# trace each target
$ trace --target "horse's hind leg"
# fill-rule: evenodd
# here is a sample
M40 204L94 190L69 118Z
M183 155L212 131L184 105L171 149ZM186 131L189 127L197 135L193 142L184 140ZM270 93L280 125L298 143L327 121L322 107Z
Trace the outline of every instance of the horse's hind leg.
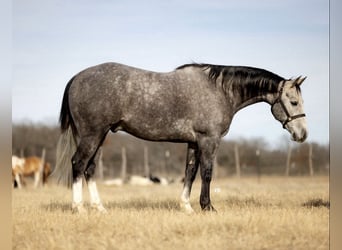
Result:
M74 212L84 212L82 201L83 197L82 196L82 180L90 160L94 157L96 152L99 147L104 135L96 136L92 135L92 136L81 137L79 144L75 153L72 158L72 165L73 183L72 187L73 193L73 203L72 207Z
M86 170L85 173L85 177L87 184L90 197L91 207L95 209L100 212L106 213L106 209L103 206L100 199L98 192L96 183L93 177L95 173L96 163L98 163L101 152L101 146L97 151L94 157L90 160Z
M190 213L194 212L191 206L190 201L190 196L193 182L195 179L198 170L199 164L198 152L198 148L196 144L190 144L189 142L187 151L186 168L185 173L184 186L183 191L181 197L181 208L185 210L185 212Z

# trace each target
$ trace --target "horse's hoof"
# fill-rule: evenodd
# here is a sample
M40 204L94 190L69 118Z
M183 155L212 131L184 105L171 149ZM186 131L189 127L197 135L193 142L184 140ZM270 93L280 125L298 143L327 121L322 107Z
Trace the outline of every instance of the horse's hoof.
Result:
M72 204L72 213L75 214L86 214L87 212L85 208L84 208L82 203L80 204Z
M208 212L206 211L213 212L217 213L217 210L210 204L207 205L203 207L202 206L202 211Z
M92 204L91 206L92 210L93 210L102 214L106 214L108 213L107 211L102 204Z
M195 213L195 212L191 206L190 203L181 203L180 206L182 211L183 211L187 214L191 214Z

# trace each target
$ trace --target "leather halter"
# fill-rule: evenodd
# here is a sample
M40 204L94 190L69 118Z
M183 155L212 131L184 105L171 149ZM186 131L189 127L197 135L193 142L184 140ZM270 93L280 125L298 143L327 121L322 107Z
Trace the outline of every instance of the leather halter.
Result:
M285 129L286 124L296 119L301 118L306 116L305 113L294 115L291 116L289 112L281 98L283 93L283 89L285 84L285 82L284 80L280 89L278 98L276 100L273 105L277 103L281 103L280 104L283 110L287 117L284 121L281 121L282 124L284 129Z

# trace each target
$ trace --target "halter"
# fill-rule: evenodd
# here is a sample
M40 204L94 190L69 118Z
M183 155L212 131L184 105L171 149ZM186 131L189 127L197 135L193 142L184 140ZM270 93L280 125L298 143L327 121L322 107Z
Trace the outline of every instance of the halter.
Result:
M285 84L285 82L284 80L280 89L278 98L276 100L273 105L277 103L281 103L280 104L283 110L287 117L284 121L281 122L283 126L284 130L286 125L286 124L296 119L301 118L306 116L305 113L294 115L291 116L289 112L281 98L283 93L283 89Z

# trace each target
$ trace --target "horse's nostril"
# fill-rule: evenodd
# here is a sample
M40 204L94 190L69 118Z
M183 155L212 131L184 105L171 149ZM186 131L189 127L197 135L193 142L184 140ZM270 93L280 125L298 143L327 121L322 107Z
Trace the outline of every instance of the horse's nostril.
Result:
M300 133L294 133L296 132L291 133L292 137L292 140L295 141L300 142L304 142L306 140L307 136L307 132L308 131L304 130Z
M301 140L302 142L305 141L306 137L307 139L307 135L308 135L306 130L304 129L302 133L302 139Z

